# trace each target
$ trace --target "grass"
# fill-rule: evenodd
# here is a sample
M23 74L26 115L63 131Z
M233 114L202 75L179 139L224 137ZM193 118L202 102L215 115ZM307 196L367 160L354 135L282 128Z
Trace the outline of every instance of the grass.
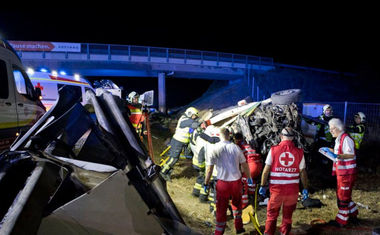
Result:
M310 177L310 197L320 199L323 205L321 208L304 208L299 202L296 210L293 215L293 225L292 234L320 234L325 235L330 234L343 235L366 234L371 235L374 228L380 227L380 198L379 194L380 188L380 171L373 171L370 173L360 173L353 191L353 200L369 207L368 209L358 206L361 223L355 226L349 225L344 229L337 229L320 225L320 221L328 222L330 219L334 219L338 211L336 200L336 193L335 188L327 188L319 178L315 177ZM191 196L192 189L196 179L196 172L192 167L192 163L190 159L180 159L175 168L172 176L173 180L167 183L167 189L174 202L181 214L186 224L195 231L202 234L212 234L214 230L214 219L212 215L209 211L209 205L199 202L198 198ZM172 130L153 124L152 129L155 163L158 164L160 157L160 153L166 149L165 140L172 137ZM257 208L258 218L263 233L266 217L266 206L260 206ZM229 214L227 228L224 234L235 234L232 216ZM246 230L245 234L257 234L252 223L244 226ZM281 211L277 223L278 227L281 222ZM275 234L280 234L277 229Z

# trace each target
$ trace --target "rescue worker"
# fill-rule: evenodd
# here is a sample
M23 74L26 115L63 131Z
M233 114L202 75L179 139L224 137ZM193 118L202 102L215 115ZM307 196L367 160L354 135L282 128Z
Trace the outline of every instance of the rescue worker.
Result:
M303 149L296 147L293 141L294 137L294 131L289 127L285 127L280 134L281 141L278 145L272 146L267 156L261 180L260 194L265 197L268 181L269 181L270 198L267 205L267 217L264 234L267 235L272 235L275 233L277 218L282 206L283 215L280 230L281 234L287 235L290 234L292 223L292 216L297 204L299 192L299 180L301 179L303 187L303 196L302 200L308 199L308 179L305 168L306 168Z
M147 135L147 132L146 127L144 123L145 119L145 117L142 111L142 106L139 102L139 94L134 91L133 91L128 95L127 100L128 102L127 107L129 111L129 118L132 124L140 138L142 139L143 135Z
M354 115L354 118L355 124L348 127L347 131L348 131L350 135L354 140L355 144L355 148L357 160L359 163L359 161L362 162L363 161L362 157L360 153L360 146L362 142L364 136L365 130L366 115L362 112L358 112L358 113Z
M250 144L249 144L245 141L242 133L239 132L234 135L234 140L237 145L242 149L244 155L249 166L250 172L250 176L253 180L253 185L249 187L246 183L246 179L247 179L246 175L244 173L242 179L244 187L244 192L242 196L242 200L243 202L242 207L243 209L248 206L250 200L252 201L253 197L254 198L256 187L256 179L260 176L262 168L262 162L260 154L257 153L255 148L252 148Z
M207 168L204 185L206 190L210 180L214 166L216 166L218 180L216 186L216 222L214 235L218 235L223 234L226 227L227 217L226 213L231 199L231 205L233 212L234 222L234 226L236 230L236 235L245 232L242 221L241 195L242 190L240 165L246 175L250 175L249 168L242 151L236 144L230 141L230 131L226 128L221 128L220 132L221 136L221 141L217 143L211 155L210 164ZM250 185L252 184L252 180L249 176L247 180Z
M332 173L337 179L337 204L339 210L335 220L330 220L328 224L337 227L342 228L346 226L349 221L355 224L359 223L359 219L357 218L358 212L356 205L352 200L352 190L356 180L357 174L355 150L354 140L350 136L344 129L344 125L340 119L334 118L329 121L329 127L334 139L336 137L334 149L328 148L321 148L336 160L333 165Z
M164 163L160 172L163 178L167 181L171 180L170 176L173 170L174 165L178 162L178 160L183 148L187 148L190 141L190 136L191 132L199 126L199 124L197 120L198 116L198 110L193 107L189 107L181 117L179 118L175 133L172 138L170 144L171 146L169 155L169 159Z
M207 202L208 198L208 193L203 190L202 186L204 181L206 163L205 165L205 152L206 140L200 136L202 135L209 136L209 131L207 131L207 129L203 132L201 132L200 128L199 128L194 131L193 135L194 139L191 139L191 143L195 146L193 151L193 149L192 148L193 156L192 160L193 166L193 168L197 171L198 175L196 179L196 181L193 187L192 196L198 197L200 202Z
M318 118L319 119L327 123L325 124L327 125L314 122L311 120L306 119L305 121L309 124L313 125L317 125L316 131L316 135L317 149L321 147L331 147L333 143L333 138L329 130L328 121L332 119L334 116L332 107L328 104L327 104L323 106L322 113Z
M204 135L201 136L206 140L205 149L205 156L206 170L211 164L211 155L216 145L216 143L220 142L220 129L214 126L215 125L211 125L206 127L206 132L207 130L210 134L210 138ZM217 174L217 170L215 166L212 172L209 184L210 187L206 190L206 193L208 193L208 198L210 211L213 215L215 218L216 214L216 194Z

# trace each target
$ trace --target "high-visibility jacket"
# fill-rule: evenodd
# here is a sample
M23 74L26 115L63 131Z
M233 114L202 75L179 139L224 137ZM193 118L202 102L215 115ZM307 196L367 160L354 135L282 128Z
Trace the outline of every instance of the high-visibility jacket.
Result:
M333 138L331 133L329 129L329 125L318 124L316 129L317 133L319 139L322 139L328 142L332 142ZM328 117L323 114L318 117L318 118L327 122L331 119L332 119L332 117Z
M270 185L270 191L272 194L291 195L298 194L299 190L300 172L299 168L303 157L303 150L296 147L292 141L285 140L287 141L282 141L277 145L271 147L272 159L273 159L270 172L270 177L269 181Z
M344 175L357 174L356 161L356 156L353 157L355 158L349 159L336 159L336 160L333 164L333 168L332 175ZM339 138L341 138L336 141L339 141L339 147L337 153L338 154L342 154L344 153L342 148L345 138L349 138L353 141L349 134L347 133L343 133Z
M204 172L205 170L206 163L205 162L205 145L207 144L206 140L205 140L199 136L198 137L196 141L196 147L195 145L196 150L196 154L195 152L192 159L193 167L196 169L200 170Z
M131 113L129 118L133 126L136 130L141 130L142 128L142 123L145 119L145 118L142 111L139 107L136 107L131 104L128 104L127 106L129 109Z
M363 139L365 131L365 125L363 124L359 124L357 125L351 126L348 128L350 136L352 137L355 143L355 149L360 149L360 145Z
M189 143L190 141L190 128L194 128L193 129L197 128L198 124L199 123L191 118L190 118L185 115L182 115L179 119L177 124L175 133L173 136L173 138L183 143Z

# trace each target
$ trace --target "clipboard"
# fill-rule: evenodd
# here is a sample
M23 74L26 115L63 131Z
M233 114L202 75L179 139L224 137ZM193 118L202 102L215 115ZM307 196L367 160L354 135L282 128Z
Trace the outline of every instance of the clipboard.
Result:
M323 148L321 148L317 151L329 159L334 162L336 161L336 158L334 158L328 155L329 154L325 151L321 149Z

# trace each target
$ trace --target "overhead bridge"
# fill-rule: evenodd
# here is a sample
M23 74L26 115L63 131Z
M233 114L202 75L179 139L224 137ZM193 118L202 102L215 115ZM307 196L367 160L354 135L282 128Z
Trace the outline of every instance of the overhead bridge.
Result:
M84 77L88 76L127 77L158 77L158 103L160 111L166 111L165 90L165 79L168 74L176 78L185 78L219 80L233 80L244 78L250 80L252 76L250 75L252 70L266 71L274 68L272 58L237 54L194 50L126 45L75 43L33 42L10 41L22 60L23 64L36 70L40 68L45 68L58 71L63 70L70 74L79 74Z

